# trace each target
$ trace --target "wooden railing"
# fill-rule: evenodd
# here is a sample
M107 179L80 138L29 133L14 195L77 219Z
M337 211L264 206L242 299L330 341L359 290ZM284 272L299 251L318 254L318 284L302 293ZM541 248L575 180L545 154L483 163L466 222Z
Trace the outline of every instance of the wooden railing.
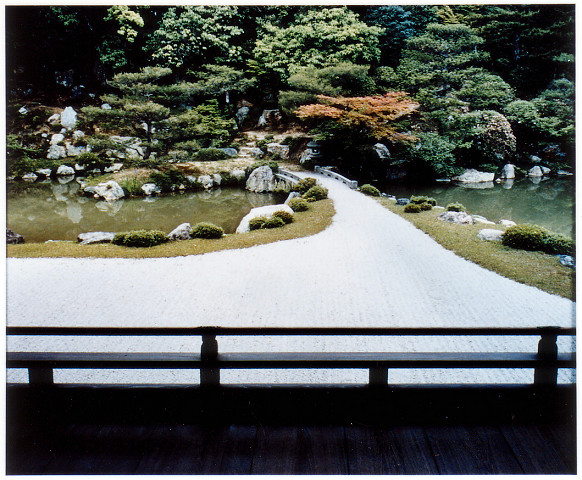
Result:
M200 369L200 386L220 386L220 369L245 369L274 368L297 369L330 368L361 368L369 370L369 385L374 386L388 385L388 370L394 368L521 368L534 369L534 385L556 385L558 368L576 368L575 353L558 353L557 336L575 336L575 328L546 327L534 328L244 328L218 327L176 328L34 327L7 327L7 336L109 336L113 337L144 336L202 336L201 353L161 353L7 352L7 368L26 368L29 372L29 384L53 384L53 369L81 368L92 369L114 368L135 369ZM511 352L337 352L299 352L219 353L217 336L455 336L539 336L538 351L533 353Z
M345 184L352 189L358 189L358 182L354 180L351 180L341 175L331 171L323 167L319 166L315 166L314 171L320 174L337 180Z

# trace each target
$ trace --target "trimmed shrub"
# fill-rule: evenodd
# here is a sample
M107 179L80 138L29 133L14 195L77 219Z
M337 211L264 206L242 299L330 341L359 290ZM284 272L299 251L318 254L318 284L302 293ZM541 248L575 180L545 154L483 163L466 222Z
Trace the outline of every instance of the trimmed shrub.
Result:
M448 204L446 208L447 211L460 212L466 212L466 210L467 210L465 206L459 203L450 203L452 204Z
M433 205L427 202L420 204L420 207L422 211L428 211L432 209L433 207Z
M150 182L154 183L159 186L162 192L168 192L172 191L175 186L182 184L187 184L188 182L183 173L179 170L175 168L170 168L164 172L159 171L155 171L150 174Z
M195 160L200 161L211 161L224 160L230 157L222 150L218 148L203 148L197 151L195 155Z
M285 221L281 218L276 216L272 216L272 217L267 219L264 223L262 227L266 229L277 228L281 227L285 225Z
M508 228L503 235L502 240L502 244L509 247L519 249L535 251L541 251L550 254L555 254L574 255L575 245L573 240L560 234L555 233L541 226L528 224L520 224Z
M103 159L99 157L99 156L92 152L87 152L81 154L77 156L75 160L79 165L83 165L88 171L96 169L102 170L106 167L111 166L113 162L111 159Z
M304 198L308 201L316 201L326 199L328 195L328 189L318 185L315 185L308 190L303 194L303 198Z
M290 207L294 212L298 212L307 211L309 208L308 204L305 199L298 197L291 199L288 204Z
M369 184L364 184L359 188L360 192L370 196L374 196L377 197L381 195L381 192L375 187Z
M287 211L283 210L279 210L279 211L274 212L272 216L281 218L284 222L286 224L292 223L293 221L293 214L292 214Z
M141 189L144 183L140 180L136 178L128 178L121 181L120 184L126 196L138 196L143 195L143 191Z
M190 236L193 238L197 238L216 239L221 238L224 234L224 230L220 227L211 223L202 222L195 225L192 229Z
M311 177L307 177L299 181L292 187L292 191L295 191L301 194L305 194L310 188L315 187L317 183L316 179Z
M407 204L404 208L404 212L407 213L420 213L421 211L421 207L419 204L409 203L411 204Z
M128 247L152 247L169 241L168 236L164 232L156 230L135 230L137 231L122 232L115 235L112 241L113 244Z
M422 205L420 204L426 203L430 204L432 206L436 206L437 203L435 199L431 197L423 196L411 196L410 201L410 203L417 204Z
M267 219L267 217L258 217L251 219L249 222L249 229L250 231L257 230L263 228L263 226Z

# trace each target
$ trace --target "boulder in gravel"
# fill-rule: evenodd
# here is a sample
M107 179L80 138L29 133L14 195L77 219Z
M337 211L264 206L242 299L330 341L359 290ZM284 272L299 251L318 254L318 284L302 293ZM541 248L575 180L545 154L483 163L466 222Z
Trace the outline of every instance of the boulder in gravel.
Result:
M25 243L25 241L22 235L18 234L7 228L6 229L6 244L16 244Z
M238 151L234 148L220 148L220 150L224 152L227 156L232 157L237 157L238 155Z
M115 232L88 232L86 233L82 233L77 236L77 241L82 245L104 243L111 243L115 235Z
M396 201L396 205L408 205L410 202L411 201L407 198L398 198Z
M504 231L493 229L483 229L479 231L478 236L479 239L489 241L501 241L503 236Z
M253 192L260 193L267 192L271 192L275 190L276 186L276 179L270 167L265 165L266 166L259 167L254 170L249 177L246 183L246 189Z
M261 157L265 154L264 153L260 148L254 147L241 147L239 151L239 155L243 157Z
M287 198L284 203L286 205L288 205L291 200L300 196L299 192L291 191L293 192L290 192Z
M557 255L557 256L559 260L560 264L571 268L575 268L575 258L571 256L567 255Z
M241 221L239 225L236 230L236 233L245 233L250 231L249 226L249 222L253 219L259 217L263 217L270 218L275 212L280 211L285 211L293 215L294 211L287 205L279 204L277 205L269 205L252 209Z
M454 181L465 183L474 183L493 182L495 173L485 172L481 172L474 169L468 169L461 175L453 178Z
M476 222L484 224L495 225L495 222L490 221L484 217L479 215L472 215L472 216L475 221Z
M190 232L192 228L190 223L183 223L177 227L168 234L169 239L177 241L178 240L186 240L190 239Z
M61 176L66 176L75 175L75 171L72 167L65 165L60 165L57 170L56 175Z
M473 217L465 212L461 212L445 211L437 217L440 220L462 225L473 224L475 223Z

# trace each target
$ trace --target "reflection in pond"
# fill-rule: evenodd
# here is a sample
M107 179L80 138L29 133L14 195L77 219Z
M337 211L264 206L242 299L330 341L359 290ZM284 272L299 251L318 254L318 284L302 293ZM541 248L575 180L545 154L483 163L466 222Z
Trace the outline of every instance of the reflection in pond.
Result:
M450 203L462 203L471 213L481 215L495 222L504 219L512 220L518 223L531 223L541 225L553 231L574 237L574 210L575 196L574 177L558 177L556 178L528 178L500 183L472 184L441 183L431 186L422 187L399 185L389 185L383 188L386 193L401 197L409 197L413 195L424 195L436 198L438 205L445 206Z
M7 200L7 227L24 236L26 242L43 242L47 240L75 240L79 233L94 231L110 231L114 232L141 229L158 229L168 233L181 223L187 222L193 225L198 222L207 221L222 226L226 233L234 232L240 221L251 209L260 206L281 203L285 200L285 195L269 194L258 194L235 188L228 188L199 192L183 192L156 197L128 198L111 203L84 197L79 195L80 186L75 180L64 183L55 181L31 184L17 183L8 185Z

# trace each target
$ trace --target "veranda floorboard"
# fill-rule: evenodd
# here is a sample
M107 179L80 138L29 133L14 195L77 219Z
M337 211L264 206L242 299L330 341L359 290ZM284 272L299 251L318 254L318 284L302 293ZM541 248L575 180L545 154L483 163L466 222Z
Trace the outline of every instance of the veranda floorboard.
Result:
M497 427L484 426L472 426L468 427L458 426L426 427L426 433L438 470L440 474L519 474L523 473L522 469L507 444L504 437Z
M502 432L515 455L525 474L563 474L574 473L561 456L551 435L544 431L537 425L508 425L500 427Z
M256 451L252 470L252 474L349 474L345 448L345 439L343 426L260 426L258 430Z
M255 451L257 432L257 426L235 425L221 427L205 427L204 432L204 446L202 453L201 474L229 474L246 475L251 473L251 468Z

